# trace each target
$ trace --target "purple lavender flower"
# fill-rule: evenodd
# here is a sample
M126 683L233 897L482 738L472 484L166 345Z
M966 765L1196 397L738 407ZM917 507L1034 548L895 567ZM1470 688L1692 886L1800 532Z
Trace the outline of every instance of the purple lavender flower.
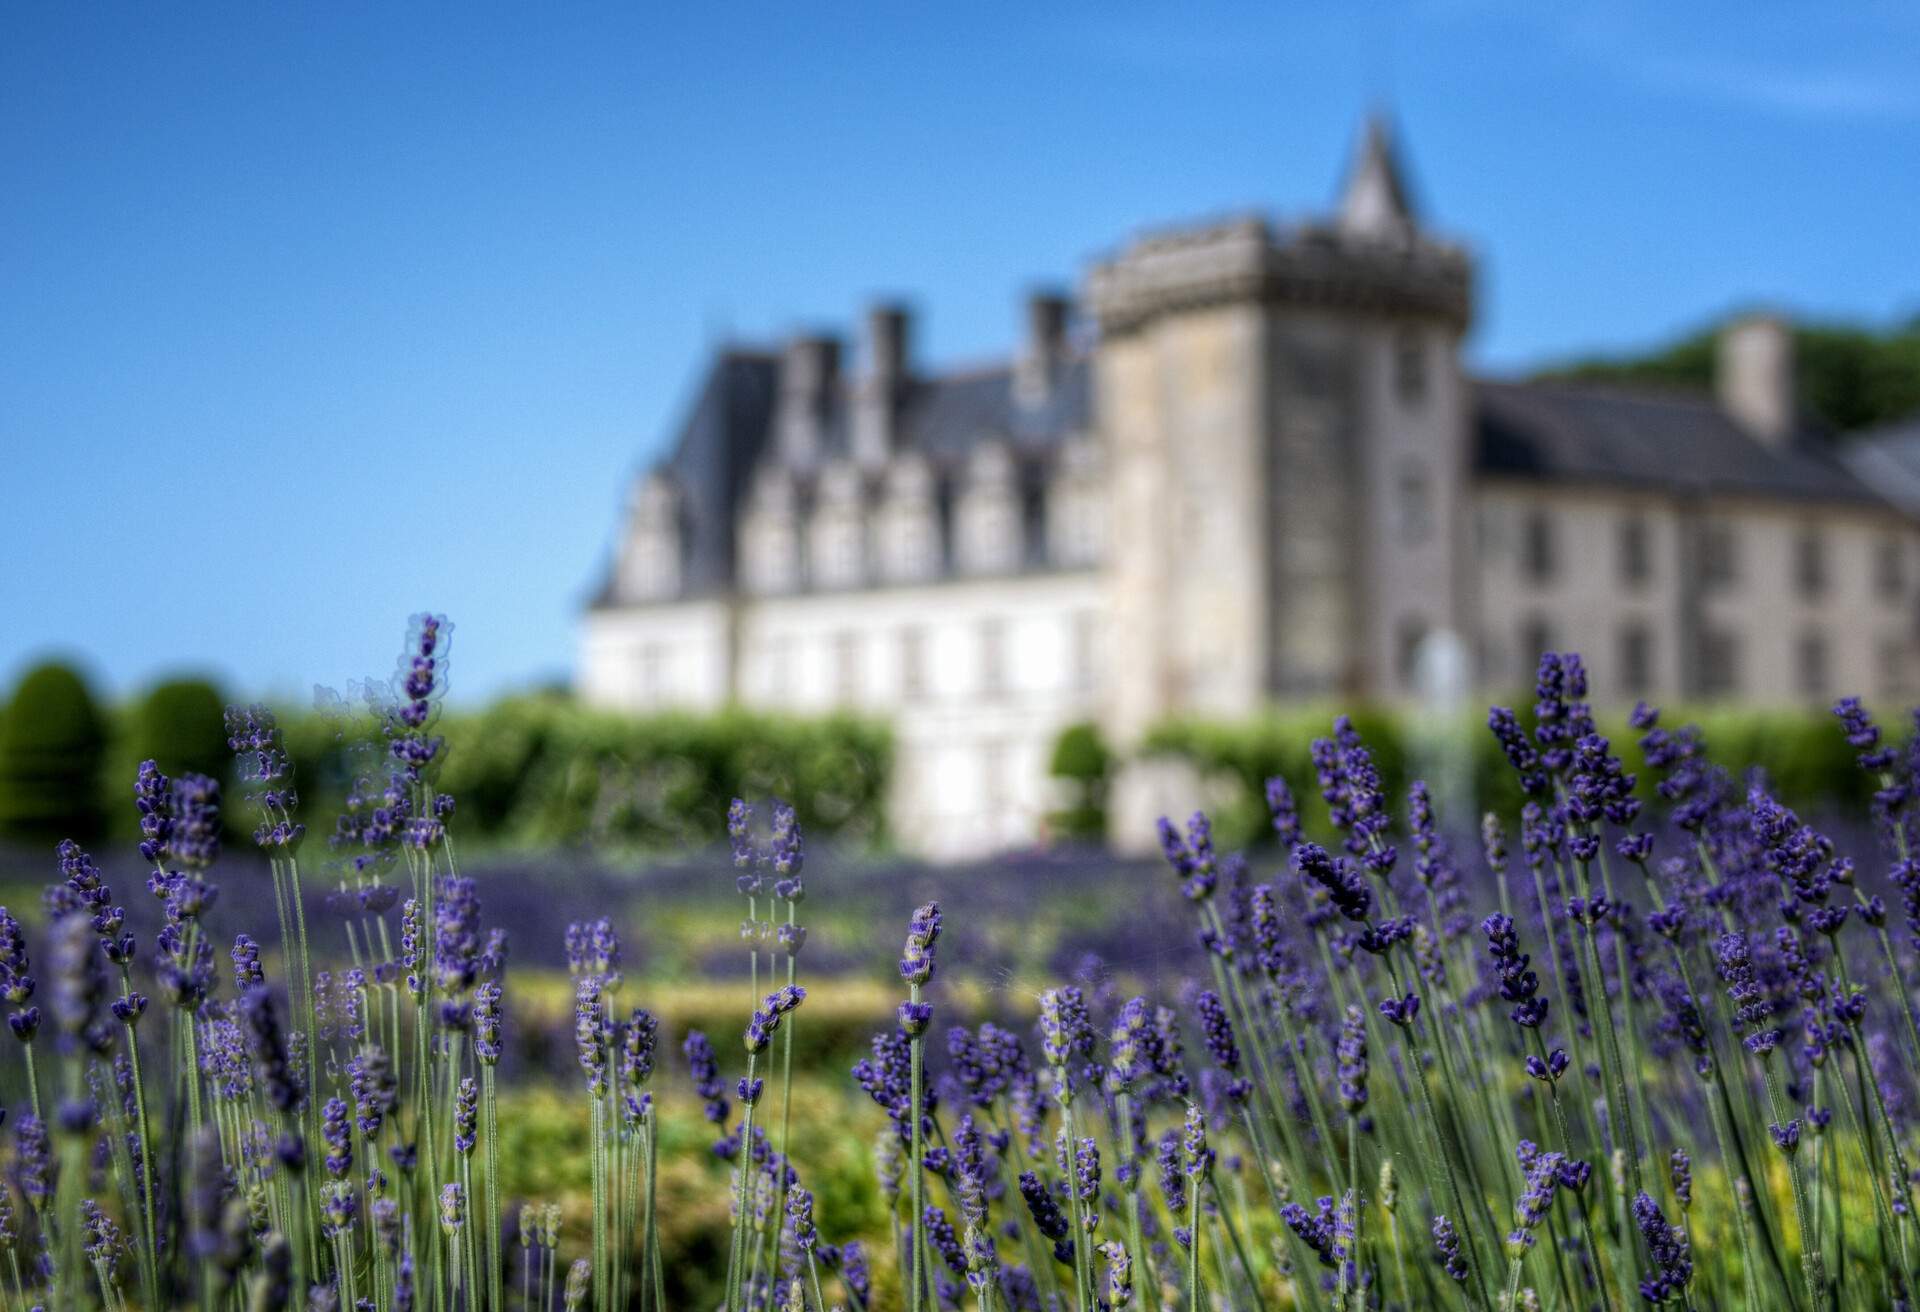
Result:
M336 1097L329 1099L322 1109L322 1137L328 1149L324 1164L329 1174L336 1179L344 1178L352 1166L352 1141L348 1104L343 1100Z
M1186 1107L1182 1145L1183 1159L1187 1175L1196 1182L1211 1174L1216 1155L1208 1142L1205 1118L1197 1104L1189 1102Z
M261 965L259 946L247 935L243 933L236 936L230 955L234 969L234 982L236 994L243 994L257 986L264 985L265 979Z
M1346 1010L1336 1051L1339 1088L1343 1106L1350 1116L1357 1115L1367 1102L1368 1061L1364 1017L1357 1006L1349 1006Z
M1779 1030L1765 1025L1773 1010L1754 972L1748 941L1742 933L1730 932L1720 938L1716 951L1716 966L1730 999L1735 1005L1734 1021L1737 1031L1745 1034L1747 1049L1763 1058L1771 1054L1780 1036Z
M707 1120L714 1125L725 1125L729 1115L729 1104L725 1094L725 1087L719 1076L717 1063L712 1045L705 1034L698 1030L691 1030L684 1041L683 1051L687 1058L695 1091L704 1101L704 1113Z
M283 747L281 734L273 713L261 704L247 707L228 706L225 717L230 749L234 751L241 776L262 816L253 834L256 844L272 853L294 850L305 836L305 826L292 819L299 800L292 786L293 764Z
M1516 1149L1516 1157L1525 1175L1525 1188L1515 1207L1516 1228L1506 1237L1509 1257L1522 1253L1534 1243L1534 1232L1550 1210L1557 1187L1566 1187L1576 1191L1583 1188L1591 1173L1590 1165L1572 1161L1559 1152L1542 1151L1530 1141L1522 1139Z
M1549 786L1542 768L1542 761L1513 711L1505 707L1495 706L1489 710L1488 726L1508 760L1518 775L1522 791L1529 796L1544 794Z
M1317 1200L1318 1215L1309 1212L1299 1203L1288 1203L1281 1208L1281 1218L1291 1231L1315 1253L1321 1265L1331 1270L1338 1269L1347 1252L1341 1243L1340 1222L1333 1197L1323 1196ZM1350 1205L1350 1201L1342 1204L1343 1208Z
M453 1145L456 1152L462 1155L471 1155L477 1144L478 1100L478 1086L471 1076L461 1079L456 1089L453 1114Z
M150 759L141 763L137 770L135 786L135 800L142 840L138 848L143 859L158 867L170 851L173 826L173 792L170 780L160 772L155 761Z
M659 1026L657 1019L643 1007L634 1007L622 1032L621 1076L629 1091L636 1091L650 1079L653 1069Z
M1315 739L1310 749L1323 797L1328 804L1332 823L1348 835L1344 845L1348 854L1362 861L1370 872L1385 879L1396 862L1396 850L1382 841L1389 823L1384 790L1379 772L1348 716L1335 718L1332 739Z
M54 1168L50 1142L46 1126L40 1118L30 1113L19 1115L15 1128L17 1179L23 1195L34 1210L43 1212L53 1198Z
M271 1106L282 1112L295 1111L303 1104L305 1093L274 1010L272 995L265 986L256 986L243 995L239 1002L239 1012L244 1029L256 1084L264 1091Z
M1515 1024L1535 1030L1544 1022L1548 1009L1548 999L1538 996L1538 975L1528 968L1529 955L1520 952L1512 918L1500 913L1493 913L1481 923L1488 940L1489 953L1499 977L1499 992L1503 999L1514 1004L1510 1015Z
M378 1138L383 1124L398 1102L398 1081L390 1060L384 1048L377 1044L367 1044L348 1063L349 1088L354 1100L354 1109L360 1131L370 1143Z
M839 1248L838 1265L841 1276L849 1291L862 1307L870 1306L871 1294L871 1281L863 1244L857 1240L850 1240Z
M1641 1281L1639 1287L1642 1298L1654 1305L1683 1301L1693 1273L1689 1243L1684 1228L1668 1223L1654 1199L1642 1190L1633 1200L1632 1211L1645 1243L1653 1268Z
M1677 1203L1682 1211L1689 1210L1692 1200L1692 1174L1690 1157L1684 1149L1675 1148L1670 1156L1670 1177Z
M459 1182L449 1182L443 1186L440 1196L440 1223L442 1231L449 1236L457 1236L465 1224L466 1214L466 1204L465 1191Z
M750 1055L763 1051L779 1027L782 1017L797 1008L807 995L805 989L796 985L787 985L766 996L761 1008L754 1012L745 1030L744 1040L746 1052Z
M776 880L774 888L775 897L798 903L804 896L804 886L801 876L804 854L803 835L793 807L777 799L772 806L772 826L768 859Z
M1364 922L1371 908L1371 892L1357 871L1343 858L1335 858L1319 845L1304 841L1294 850L1294 866L1299 875L1324 889L1333 904L1347 919Z
M19 922L4 906L0 906L0 998L15 1009L9 1014L9 1025L16 1038L23 1042L30 1042L38 1028L40 1017L39 1009L28 1005L36 992L36 981L30 973L30 960L26 941Z
M1265 780L1265 797L1273 830L1281 845L1283 854L1289 854L1301 839L1301 823L1296 801L1285 779L1276 775Z
M86 916L108 961L123 967L132 961L137 941L124 929L125 913L122 907L114 905L111 892L91 857L70 840L64 840L57 848L59 866L64 882L47 888L47 904L51 919L74 911Z
M1201 1020L1203 1039L1210 1058L1227 1077L1226 1096L1236 1103L1243 1102L1251 1091L1251 1085L1241 1072L1242 1060L1230 1019L1219 996L1209 990L1200 993L1194 1001Z
M1160 1186L1169 1211L1176 1218L1184 1215L1187 1207L1186 1180L1182 1151L1182 1137L1179 1131L1169 1128L1162 1133L1155 1145L1155 1159L1158 1165Z
M912 916L900 964L901 978L910 985L924 986L932 979L935 964L934 950L941 928L941 913L937 902L928 902L919 907Z
M1095 1036L1082 991L1077 986L1068 985L1046 990L1041 994L1039 1023L1043 1053L1056 1076L1056 1095L1064 1104L1071 1101L1075 1091L1082 1086L1100 1083L1100 1071L1093 1059Z
M911 1043L905 1030L896 1029L873 1036L870 1056L857 1061L851 1070L855 1081L889 1117L902 1144L910 1142L913 1122L910 1075ZM925 1089L923 1113L932 1107L935 1097L930 1089Z
M1461 1241L1451 1221L1443 1214L1437 1214L1432 1225L1432 1233L1439 1260L1447 1276L1457 1283L1464 1286L1470 1273L1461 1249Z
M1035 1172L1030 1170L1022 1173L1019 1179L1020 1192L1037 1229L1041 1235L1052 1243L1055 1258L1064 1263L1072 1261L1074 1243L1069 1222L1059 1205Z
M576 984L574 1035L578 1060L585 1075L589 1094L596 1099L606 1092L611 1057L612 1035L600 980L591 975L581 977Z
M503 990L501 984L493 979L481 984L475 993L472 1012L475 1056L484 1066L496 1065L502 1052L501 1041L503 1009Z
M1190 817L1185 835L1169 818L1161 817L1157 824L1163 852L1174 872L1181 879L1183 896L1200 903L1210 897L1218 883L1219 870L1211 833L1211 822L1204 812L1196 811Z
M167 852L173 862L189 870L204 870L217 860L220 850L221 820L221 791L218 781L206 775L190 772L173 779L173 824Z
M95 952L96 940L86 913L77 911L60 916L49 929L48 973L50 982L49 1007L63 1052L76 1053L87 1050L99 1053L106 1051L112 1035L101 1014L106 1001L107 986Z

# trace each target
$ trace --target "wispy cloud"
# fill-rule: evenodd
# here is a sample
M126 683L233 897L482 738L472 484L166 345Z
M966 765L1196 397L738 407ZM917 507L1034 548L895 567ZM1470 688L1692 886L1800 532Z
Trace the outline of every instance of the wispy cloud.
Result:
M1834 67L1783 67L1697 55L1643 54L1628 57L1629 72L1662 89L1743 106L1804 116L1873 119L1907 119L1920 115L1920 93L1910 81L1898 81L1863 69Z
M1416 11L1428 22L1445 26L1476 25L1536 44L1536 50L1559 52L1656 93L1782 115L1810 118L1899 121L1920 117L1920 82L1911 71L1920 61L1920 8L1903 3L1865 4L1815 17L1800 7L1775 11L1712 3L1678 7L1625 0L1544 8L1518 0L1425 0Z

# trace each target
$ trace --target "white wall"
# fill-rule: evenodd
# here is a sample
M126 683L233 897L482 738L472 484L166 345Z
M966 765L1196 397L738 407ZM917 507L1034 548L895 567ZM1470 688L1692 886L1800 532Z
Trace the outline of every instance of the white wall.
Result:
M1101 575L1090 571L1031 575L933 585L755 599L737 604L735 695L745 705L813 714L845 709L888 717L894 728L897 766L890 803L893 831L906 849L936 858L972 856L1036 841L1054 804L1046 767L1058 733L1071 722L1096 717L1108 670ZM705 602L592 613L583 636L582 696L591 703L636 711L670 704L712 708L726 700L728 647L725 603ZM920 672L916 688L909 667L917 660Z

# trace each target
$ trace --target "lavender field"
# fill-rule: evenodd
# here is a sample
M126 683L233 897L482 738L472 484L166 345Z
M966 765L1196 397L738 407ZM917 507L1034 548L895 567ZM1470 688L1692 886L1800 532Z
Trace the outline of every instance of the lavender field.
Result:
M430 1308L1023 1309L1704 1308L1906 1308L1915 1271L1912 1163L1920 1038L1910 986L1920 934L1914 750L1846 701L1833 721L1877 791L1872 809L1819 832L1773 800L1768 780L1641 707L1629 742L1596 733L1577 656L1543 656L1533 705L1487 717L1527 802L1509 816L1438 816L1424 783L1387 797L1368 745L1341 719L1312 747L1319 797L1268 787L1271 839L1244 856L1217 850L1205 814L1162 822L1163 860L1141 864L1082 850L942 869L814 851L778 799L747 799L713 818L713 848L666 863L460 854L461 800L442 791L440 619L419 618L396 684L361 713L362 779L339 816L308 814L271 713L237 706L228 715L243 795L148 765L125 783L142 828L137 850L16 852L0 868L0 993L12 1030L0 1070L0 1286L9 1308ZM243 814L252 842L222 845L223 821Z

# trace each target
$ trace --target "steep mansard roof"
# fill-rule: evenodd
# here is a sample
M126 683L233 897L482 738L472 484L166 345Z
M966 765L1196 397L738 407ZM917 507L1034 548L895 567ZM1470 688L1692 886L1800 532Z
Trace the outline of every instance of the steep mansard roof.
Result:
M1708 397L1687 392L1554 383L1480 382L1475 383L1475 471L1484 475L1594 485L1633 486L1659 492L1864 503L1885 506L1890 503L1849 470L1820 431L1808 427L1782 447L1767 446L1751 437Z
M1478 475L1570 485L1628 487L1657 492L1893 505L1920 513L1920 424L1890 434L1874 459L1835 456L1819 433L1809 430L1783 448L1768 447L1750 438L1707 397L1684 392L1569 384L1476 381L1473 385L1473 467ZM776 355L730 350L717 356L663 469L683 493L688 535L684 580L690 596L723 591L733 582L736 511L771 444L780 362ZM1003 367L916 379L903 399L899 421L901 450L924 455L937 469L955 469L983 440L1004 439L1025 462L1043 465L1069 436L1092 428L1091 370L1084 358L1064 365L1046 398L1037 405L1016 396L1014 369ZM850 425L844 397L826 422L826 454L843 454ZM1882 476L1887 468L1906 472L1904 481Z
M1856 476L1911 514L1920 515L1920 414L1900 422L1864 433L1848 442L1842 450L1842 459Z

